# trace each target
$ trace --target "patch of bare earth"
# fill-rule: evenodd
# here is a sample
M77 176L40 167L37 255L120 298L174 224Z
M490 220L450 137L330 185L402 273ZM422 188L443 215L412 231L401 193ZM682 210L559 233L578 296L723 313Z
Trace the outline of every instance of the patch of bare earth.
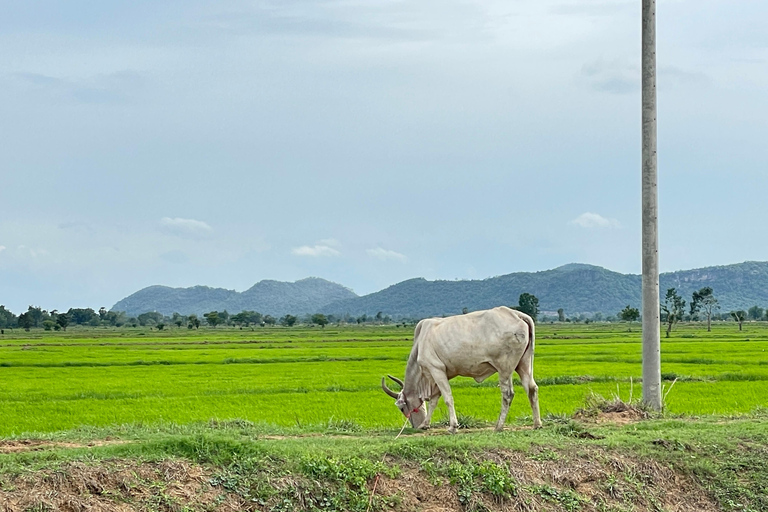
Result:
M587 447L577 451L556 452L544 447L536 447L527 452L500 450L478 453L474 458L479 462L489 461L506 469L517 485L513 496L502 498L476 488L468 500L465 493L462 503L457 487L444 476L428 476L416 461L389 459L385 463L399 466L401 470L396 479L382 476L367 483L368 492L375 490L372 510L390 510L399 512L509 511L520 512L623 511L713 512L719 509L705 491L687 477L655 461L627 456L603 448ZM87 511L231 511L308 510L319 505L318 497L341 491L337 484L312 480L301 474L275 476L273 472L256 468L248 477L251 482L260 481L274 491L257 500L236 485L224 487L217 475L222 469L175 460L140 463L130 460L110 460L97 463L71 462L54 469L0 477L0 512L21 512L29 510L74 512Z
M414 467L404 469L403 474L395 479L383 479L378 483L377 494L399 496L399 505L394 509L403 511L450 512L463 510L517 512L572 511L602 511L606 510L644 512L663 510L670 512L714 512L720 510L712 498L690 479L655 461L636 459L614 454L606 450L593 448L580 453L561 454L554 460L536 460L553 457L553 452L543 449L542 454L504 451L486 453L482 460L488 460L507 468L518 484L516 495L510 498L501 498L485 493L475 493L469 502L460 503L456 490L446 479L436 483Z
M123 444L127 442L122 440L108 439L90 441L86 443L62 442L28 439L26 440L12 440L0 441L0 453L14 453L30 451L38 451L59 448L71 449L82 448L87 448L117 444Z

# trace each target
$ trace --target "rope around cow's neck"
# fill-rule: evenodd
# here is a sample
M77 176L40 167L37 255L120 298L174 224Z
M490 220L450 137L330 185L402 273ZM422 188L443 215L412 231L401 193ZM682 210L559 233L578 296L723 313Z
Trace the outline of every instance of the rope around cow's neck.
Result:
M366 512L369 512L371 507L372 503L380 476L380 473L377 473L373 488L370 495L367 508L366 507ZM409 420L407 417L405 421L399 432L395 438L396 441L403 432L407 425ZM388 454L389 453L385 452L382 458L381 463L383 464L385 459Z

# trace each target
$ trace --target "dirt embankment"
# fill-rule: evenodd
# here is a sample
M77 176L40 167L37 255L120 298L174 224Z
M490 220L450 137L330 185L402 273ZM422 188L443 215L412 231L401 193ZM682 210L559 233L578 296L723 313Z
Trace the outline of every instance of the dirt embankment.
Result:
M54 469L12 476L0 476L0 510L4 512L45 511L210 511L346 510L340 504L364 511L369 501L372 510L413 511L519 511L523 512L632 510L638 512L662 510L673 512L706 512L719 510L709 495L691 479L655 461L612 452L603 448L585 447L579 451L558 452L542 447L527 452L499 450L472 455L479 464L489 464L506 469L515 488L505 496L492 492L494 481L466 480L429 472L417 461L387 459L387 466L400 466L399 476L370 479L363 488L356 489L344 483L315 480L300 474L281 474L255 467L240 479L223 469L176 460L140 463L132 460L110 460L97 463L71 462Z

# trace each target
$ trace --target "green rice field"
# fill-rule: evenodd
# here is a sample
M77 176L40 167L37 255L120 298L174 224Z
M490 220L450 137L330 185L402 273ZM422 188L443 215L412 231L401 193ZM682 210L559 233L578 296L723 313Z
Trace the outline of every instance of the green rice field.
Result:
M7 331L0 339L0 436L67 430L81 426L136 425L239 419L283 427L322 428L335 421L353 422L364 428L400 428L404 419L379 387L383 374L403 375L414 329L394 326L333 327L319 328L187 329L161 331L137 328L70 328L66 333ZM669 339L662 338L662 371L667 391L666 410L672 414L699 415L749 413L768 404L768 323L746 323L741 333L735 323L714 324L711 334L700 324L678 325ZM641 396L641 362L640 325L616 324L544 324L537 326L535 377L540 387L541 413L573 413L592 392L608 397L618 394L624 400ZM501 404L495 376L482 384L463 378L452 380L458 413L479 419L495 421ZM518 385L508 421L530 423L530 407ZM446 412L441 404L436 421Z

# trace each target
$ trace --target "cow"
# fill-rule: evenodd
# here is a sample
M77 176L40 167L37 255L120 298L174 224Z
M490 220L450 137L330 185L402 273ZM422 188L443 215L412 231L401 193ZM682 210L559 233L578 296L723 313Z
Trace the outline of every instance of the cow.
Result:
M388 388L384 376L381 382L383 391L396 400L395 404L410 421L413 428L427 429L438 401L442 395L449 411L449 433L455 433L458 425L449 379L458 376L473 377L478 383L498 372L502 398L500 415L495 427L496 431L502 431L513 396L512 373L516 371L528 396L532 411L534 428L540 428L541 424L538 400L538 388L533 377L533 360L535 331L533 318L524 313L503 306L492 309L443 318L424 319L417 324L414 334L414 343L407 363L404 381L388 376L403 388L399 393ZM429 405L427 412L424 406L426 401Z

